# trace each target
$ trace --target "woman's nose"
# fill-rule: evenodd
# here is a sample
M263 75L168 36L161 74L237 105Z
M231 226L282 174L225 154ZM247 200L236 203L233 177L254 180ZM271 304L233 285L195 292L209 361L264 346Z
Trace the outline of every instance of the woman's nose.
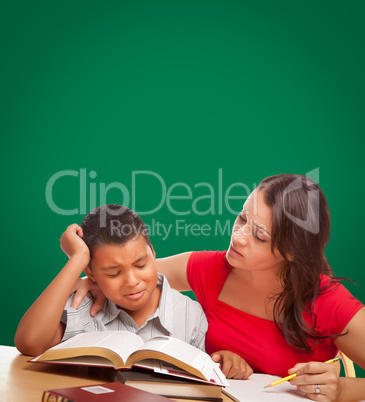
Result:
M241 245L246 245L248 241L248 239L251 234L251 232L249 227L247 224L245 225L235 227L232 233L234 237L236 242L237 242Z

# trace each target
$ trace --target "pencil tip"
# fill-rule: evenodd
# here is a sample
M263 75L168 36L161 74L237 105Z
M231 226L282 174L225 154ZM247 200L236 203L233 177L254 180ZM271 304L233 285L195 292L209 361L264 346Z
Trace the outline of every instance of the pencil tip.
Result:
M271 387L271 384L269 384L265 386L263 387L265 388Z

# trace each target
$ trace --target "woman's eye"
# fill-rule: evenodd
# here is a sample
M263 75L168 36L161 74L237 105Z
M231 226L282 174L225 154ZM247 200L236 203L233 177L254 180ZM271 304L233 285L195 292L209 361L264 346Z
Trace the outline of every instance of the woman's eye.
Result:
M137 266L135 267L142 269L140 268L144 268L146 264L144 264L142 265Z
M247 223L247 220L245 216L240 215L238 216L241 222L246 223Z
M259 241L265 243L263 242L267 242L267 240L265 239L265 235L263 230L260 226L259 228L255 228L254 235L255 238ZM263 236L264 238L262 238Z

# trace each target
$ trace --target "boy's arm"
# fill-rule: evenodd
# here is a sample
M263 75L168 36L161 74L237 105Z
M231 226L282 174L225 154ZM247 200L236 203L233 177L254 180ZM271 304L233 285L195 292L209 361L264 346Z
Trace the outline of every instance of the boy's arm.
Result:
M60 322L65 305L73 287L79 276L89 263L90 257L89 249L82 239L82 228L76 224L69 226L61 238L61 248L70 258L68 262L57 276L27 311L20 322L15 337L15 344L19 351L25 354L36 356L42 353L49 348L59 343L62 339L65 328L64 324Z

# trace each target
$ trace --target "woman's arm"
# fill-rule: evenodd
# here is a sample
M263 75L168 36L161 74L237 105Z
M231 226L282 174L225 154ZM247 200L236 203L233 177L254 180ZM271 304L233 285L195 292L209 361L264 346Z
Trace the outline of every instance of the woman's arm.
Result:
M306 393L312 400L323 401L345 402L360 401L365 399L365 378L356 378L338 377L334 366L331 364L312 362L307 364L298 364L293 369L289 370L289 374L296 372L297 376L290 382L294 385L297 385L299 390ZM346 335L338 337L335 341L336 346L352 360L361 367L365 369L365 307L358 311L348 324L343 331ZM315 394L316 384L318 384L321 393Z
M179 291L186 291L191 290L187 277L187 267L188 261L192 252L187 252L164 258L157 259L156 262L157 271L165 275L172 288L173 288Z
M338 337L334 342L337 347L346 355L353 361L360 366L365 369L365 307L363 307L355 314L343 331L346 335Z
M65 326L60 322L64 307L75 283L81 273L88 265L90 258L89 249L81 238L82 234L82 230L77 224L69 226L61 238L61 248L70 258L68 262L57 276L33 304L24 315L19 324L15 337L15 344L19 351L25 354L35 356L40 354L49 348L59 343L64 335Z
M337 338L335 342L336 346L355 363L364 369L365 369L365 306L355 314L343 331L346 335ZM365 378L342 378L342 394L341 401L364 400L365 398Z

